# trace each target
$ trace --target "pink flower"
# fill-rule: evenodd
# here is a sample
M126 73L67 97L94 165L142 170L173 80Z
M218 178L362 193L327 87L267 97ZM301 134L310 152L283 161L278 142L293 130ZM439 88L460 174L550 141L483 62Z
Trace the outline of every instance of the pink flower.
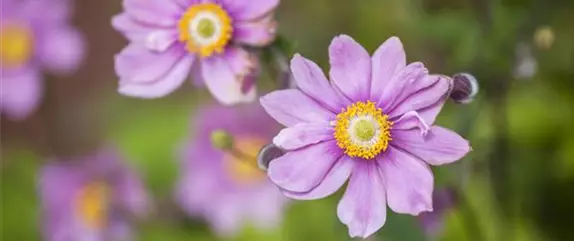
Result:
M45 69L58 74L67 74L75 70L79 65L84 55L84 42L80 33L69 24L72 6L67 0L0 0L1 9L0 30L0 69L1 73L0 104L0 110L12 119L19 120L27 117L37 108L43 94L43 80L41 72Z
M107 148L86 156L64 160L54 160L42 168L39 181L39 190L42 203L44 240L52 241L85 240L96 241L122 241L131 240L131 222L132 218L144 217L149 210L150 202L143 184L138 175L125 164L115 149Z
M256 228L269 229L276 227L281 221L286 199L275 185L267 179L265 173L259 169L255 158L259 149L265 144L270 142L274 134L278 131L279 127L265 112L259 105L243 105L232 108L219 106L211 106L200 111L195 122L196 133L184 147L181 157L181 179L178 186L177 200L190 215L200 217L206 220L219 235L226 236L234 235L247 224L253 224ZM222 142L220 146L226 146L234 149L225 151L214 147L210 140ZM213 138L213 133L222 131L231 136L221 138Z
M417 62L407 65L402 44L398 38L392 37L382 44L372 56L349 36L342 35L334 38L329 48L331 83L316 64L296 54L291 61L291 69L298 88L273 92L261 98L261 104L274 119L286 126L273 140L276 145L287 150L286 154L272 161L269 166L268 176L289 197L302 200L323 198L335 192L349 179L347 189L337 208L338 218L348 226L351 237L367 237L382 227L386 219L386 204L394 212L415 215L432 209L433 175L428 165L439 165L453 162L463 157L470 149L469 143L458 134L433 124L451 88L451 79L440 75L430 75L422 63Z
M117 55L115 61L116 72L120 78L119 92L126 95L144 98L155 98L162 97L174 91L191 75L196 83L205 84L215 98L223 104L230 104L253 101L256 95L254 82L259 66L255 55L241 46L252 46L259 47L267 45L274 39L276 22L272 19L274 11L280 0L123 0L124 12L114 17L112 21L113 27L122 33L132 42Z

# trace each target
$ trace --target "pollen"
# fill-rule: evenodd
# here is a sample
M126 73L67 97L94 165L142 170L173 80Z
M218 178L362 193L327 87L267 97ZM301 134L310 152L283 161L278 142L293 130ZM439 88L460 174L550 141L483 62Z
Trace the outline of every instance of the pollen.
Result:
M188 51L192 53L197 53L203 57L208 57L215 53L222 53L229 42L233 33L232 21L228 13L222 7L217 4L211 3L202 3L190 7L182 16L179 21L178 27L179 31L179 40L185 43Z
M374 102L368 101L365 102L359 101L352 104L338 114L336 119L334 136L338 146L344 150L345 154L352 157L357 157L367 159L371 159L387 149L390 141L392 140L390 130L393 123L388 120L388 116L384 114L380 108L377 108Z
M4 23L0 29L0 59L3 66L12 67L18 67L26 63L30 59L32 55L33 45L33 37L31 32L29 28L20 24Z
M75 201L76 213L86 226L93 229L100 229L104 227L108 217L107 213L109 204L108 197L109 193L108 186L102 182L97 181L89 183L82 188L81 189L76 197Z

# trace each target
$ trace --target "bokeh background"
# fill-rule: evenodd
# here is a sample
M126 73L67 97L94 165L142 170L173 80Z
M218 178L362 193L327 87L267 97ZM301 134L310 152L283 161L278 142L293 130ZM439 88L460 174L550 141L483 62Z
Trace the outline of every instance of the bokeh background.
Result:
M436 237L425 236L418 218L389 212L387 223L371 240L403 241L430 240L493 240L498 241L573 240L574 188L574 0L366 0L358 1L336 0L284 0L278 10L279 33L292 44L292 50L318 62L324 69L328 68L327 47L334 36L343 33L350 35L372 53L388 36L399 35L406 49L408 61L423 61L431 71L450 75L460 72L470 72L479 80L480 92L472 103L462 106L449 101L438 120L439 124L455 130L471 141L474 150L464 159L454 164L435 169L436 189L446 187L456 189L457 204L443 216L444 228ZM206 90L193 88L191 83L162 99L145 100L123 97L116 92L117 82L112 59L128 42L110 26L111 17L121 11L121 1L96 1L76 0L74 23L84 33L88 43L88 56L76 74L68 77L47 76L43 102L35 114L23 121L13 123L2 117L1 127L0 240L40 240L40 203L37 192L38 171L48 158L77 156L94 151L103 144L113 143L141 174L154 200L156 212L136 225L137 240L219 240L202 220L186 218L172 200L175 182L178 176L176 148L194 129L191 120L198 107L213 100ZM290 203L281 227L264 231L247 228L232 240L349 240L346 227L336 218L336 206L342 192L322 200ZM277 86L271 74L263 72L259 82L261 94Z

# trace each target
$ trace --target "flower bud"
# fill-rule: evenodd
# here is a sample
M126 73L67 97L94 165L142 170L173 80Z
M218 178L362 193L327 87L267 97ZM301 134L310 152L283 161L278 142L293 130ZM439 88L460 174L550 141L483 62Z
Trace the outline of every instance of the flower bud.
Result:
M215 130L211 132L210 137L211 144L215 147L222 150L231 150L233 149L234 139L233 141L233 136L228 133L227 131L219 129L220 130Z
M462 104L466 104L471 102L476 94L478 93L479 87L478 83L475 77L467 73L459 73L452 76L453 85L452 90L449 97L457 103Z
M257 156L257 161L259 168L263 170L267 170L268 167L270 162L275 159L283 155L285 153L282 149L271 143L264 146L259 152Z

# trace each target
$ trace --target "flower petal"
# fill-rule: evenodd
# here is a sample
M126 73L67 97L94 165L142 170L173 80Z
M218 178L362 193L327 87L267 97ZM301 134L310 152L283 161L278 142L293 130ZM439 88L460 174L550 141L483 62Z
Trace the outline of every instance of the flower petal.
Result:
M162 97L176 90L187 78L195 58L189 55L184 55L165 75L151 82L137 82L121 79L120 81L119 92L124 95L143 98L157 98Z
M149 33L159 30L168 30L165 28L160 28L148 25L143 24L134 20L126 13L122 13L112 17L112 27L116 30L122 33L128 40L133 41L139 41L144 42Z
M283 194L288 197L299 200L311 200L320 199L328 196L336 192L346 182L350 175L353 169L355 161L351 158L345 155L344 155L336 162L320 184L314 188L307 192L294 192L283 190Z
M79 65L80 65L85 54L85 46L83 37L78 31L70 27L63 27L55 29L46 32L39 48L39 56L41 59L43 65L52 71L63 74L69 73L77 69Z
M333 112L338 113L339 111L350 103L346 98L341 98L335 91L319 66L315 63L305 58L298 54L295 54L291 61L291 71L298 87L306 94Z
M224 6L229 10L231 15L237 20L255 20L270 13L275 10L279 4L280 0L259 0L256 4L251 0L224 0Z
M173 44L177 42L178 38L178 30L157 30L152 32L151 32L146 36L144 41L145 45L148 49L161 52L167 50Z
M41 77L37 70L28 67L25 69L21 70L16 73L2 73L0 85L0 109L9 119L16 120L21 120L26 118L34 112L40 102L42 96L43 84Z
M368 52L363 47L350 37L346 35L341 35L334 38L329 47L329 56L331 68L330 73L331 81L350 99L355 101L362 100L367 100L370 96L371 74L371 60Z
M387 194L387 199L389 207L394 211L398 213L417 215L423 212L432 210L433 175L429 167L421 160L394 147L389 147L385 153L376 159L382 171L385 182Z
M173 46L165 51L161 52L151 51L141 44L136 43L132 43L115 56L115 68L116 72L121 79L126 81L144 84L142 83L152 82L164 76L187 54L181 46Z
M423 118L415 111L410 111L401 116L398 120L394 122L392 127L393 129L404 130L414 129L415 128L419 128L421 132L421 135L426 135L430 128Z
M234 41L244 44L254 46L261 47L265 46L269 44L275 39L276 33L277 23L273 19L273 15L269 15L269 16L257 21L251 22L240 22L234 25Z
M308 122L321 123L327 123L335 119L335 114L325 109L301 91L297 89L288 89L284 90L274 91L260 98L260 102L268 114L272 116L275 120L284 125L290 127L300 123Z
M253 101L256 97L255 87L250 80L258 65L254 61L253 56L243 49L237 48L229 48L223 55L215 56L202 60L201 69L206 86L214 97L222 104L227 105L249 102ZM249 85L251 88L245 88L245 85Z
M434 125L424 137L416 130L393 130L392 135L393 139L391 144L400 148L423 160L432 165L439 165L451 163L460 159L466 155L471 150L469 142L453 131Z
M450 78L444 76L430 75L417 82L425 84L415 84L415 86L421 86L425 85L427 86L417 90L399 102L398 101L396 106L386 112L391 118L403 115L405 113L411 111L415 111L429 107L434 105L438 102L444 102L448 96L448 94L452 85ZM427 124L432 125L434 121L432 122L428 121ZM430 85L427 83L433 83Z
M415 92L418 89L413 87L417 85L424 80L428 73L428 71L421 62L416 62L408 65L399 72L386 84L384 89L380 97L378 102L378 106L382 108L385 113L389 112L403 100L409 95Z
M305 148L289 152L282 156L270 162L267 174L272 181L281 188L293 192L305 192L310 190L320 184L336 161L343 155L342 150L337 146L335 140L316 144Z
M281 148L288 150L292 150L296 149L321 142L326 140L330 140L334 139L333 132L334 132L333 127L326 123L299 123L294 126L286 128L280 131L277 135L273 140L273 143Z
M172 1L158 0L124 0L123 5L125 12L136 21L140 22L144 24L155 26L168 27L172 27L176 25L178 20L178 17L181 13L181 8L176 3Z
M360 237L365 238L373 234L383 226L386 220L386 192L384 182L376 163L371 161L358 160L352 172L349 183L344 195L340 201L337 208L337 214L341 222L347 225L349 230L350 237Z
M372 68L371 99L375 100L379 99L388 83L392 80L394 76L406 66L406 55L401 42L399 38L395 37L391 37L382 44L379 47L372 56Z

